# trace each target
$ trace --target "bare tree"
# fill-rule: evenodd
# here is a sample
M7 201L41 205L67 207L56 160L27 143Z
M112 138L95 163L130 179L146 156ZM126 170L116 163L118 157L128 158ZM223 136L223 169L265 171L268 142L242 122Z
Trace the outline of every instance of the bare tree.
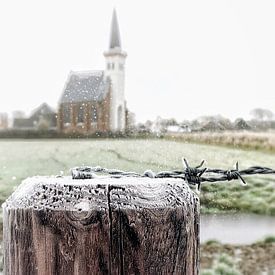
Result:
M271 120L274 116L273 112L267 109L258 108L254 108L256 109L251 110L250 114L252 115L254 119L262 121L266 119L267 120Z

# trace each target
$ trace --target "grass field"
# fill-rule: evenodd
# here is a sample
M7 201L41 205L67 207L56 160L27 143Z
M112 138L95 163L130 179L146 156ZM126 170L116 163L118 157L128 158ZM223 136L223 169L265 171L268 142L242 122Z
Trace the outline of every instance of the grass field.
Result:
M275 130L269 131L262 132L244 131L238 131L206 132L196 132L175 134L171 135L172 134L167 134L167 138L185 142L192 142L204 144L215 145L220 145L237 148L243 148L251 150L260 150L268 152L272 152L275 153Z
M239 161L241 169L249 166L256 165L275 167L275 154L266 152L235 149L210 145L192 144L181 142L154 139L144 140L127 140L123 139L99 140L92 139L88 140L0 140L0 199L2 203L12 191L25 177L37 175L50 175L69 174L69 169L75 166L84 165L94 166L98 165L110 168L116 168L141 172L149 168L155 171L170 169L178 169L182 167L181 158L186 157L191 165L197 165L203 158L207 161L206 166L216 168L233 168L234 162ZM239 211L275 215L275 176L256 176L247 178L248 186L243 186L238 182L226 182L221 184L204 185L200 194L202 207L202 212L227 211Z

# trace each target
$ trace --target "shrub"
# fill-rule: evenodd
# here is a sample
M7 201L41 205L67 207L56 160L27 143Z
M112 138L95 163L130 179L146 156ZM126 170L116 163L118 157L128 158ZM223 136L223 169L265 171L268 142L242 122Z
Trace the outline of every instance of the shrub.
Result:
M213 274L218 275L240 275L241 273L236 269L227 265L228 264L222 263L218 263L215 268L214 271L215 273Z
M275 243L275 236L268 236L264 238L263 242L266 243Z
M233 258L226 254L221 254L213 263L213 265L211 269L207 269L203 271L202 272L203 275L239 275L241 274L239 270L235 267L235 263L233 259Z
M221 243L219 241L214 239L209 239L211 240L208 240L204 243L207 245L216 245Z
M218 262L221 263L222 263L228 266L233 267L234 265L233 259L229 256L227 254L223 254L218 258Z
M266 244L271 245L269 244L274 244L275 242L275 235L271 235L267 236L261 240L260 240L254 243L260 245Z

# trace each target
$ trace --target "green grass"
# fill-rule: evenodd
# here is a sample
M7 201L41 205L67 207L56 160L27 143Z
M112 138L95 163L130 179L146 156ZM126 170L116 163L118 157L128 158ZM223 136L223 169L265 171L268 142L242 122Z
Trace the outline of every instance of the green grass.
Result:
M207 160L206 167L231 169L237 160L241 169L254 165L259 165L275 168L275 154L256 151L251 151L218 146L195 144L189 144L181 142L153 139L146 140L142 139L138 140L115 139L105 140L89 139L91 140L0 140L0 202L4 201L17 185L26 177L37 175L57 175L61 173L69 174L69 169L75 166L84 165L94 166L98 165L110 168L115 168L140 172L149 169L156 171L182 168L181 157L186 157L191 165L196 165L203 159ZM239 211L275 215L275 176L249 176L247 180L248 186L243 186L237 181L203 185L200 193L202 208L202 212L209 213L223 211Z

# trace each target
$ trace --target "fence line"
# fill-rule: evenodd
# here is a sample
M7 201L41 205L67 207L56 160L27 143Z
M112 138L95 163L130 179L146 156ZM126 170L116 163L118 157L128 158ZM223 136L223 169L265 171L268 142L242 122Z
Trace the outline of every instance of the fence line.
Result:
M210 183L226 181L239 180L244 184L247 184L243 176L246 176L260 174L275 174L275 170L267 167L255 166L250 167L246 169L239 170L239 165L237 161L234 169L222 170L224 169L217 169L203 168L204 160L198 165L194 167L190 166L185 158L183 158L184 169L182 170L163 171L155 173L151 170L147 170L143 173L132 172L128 171L124 171L116 169L111 169L103 168L99 166L91 167L86 166L84 167L76 167L71 169L71 174L73 179L87 179L96 178L98 174L107 174L114 178L129 177L138 177L161 178L179 178L185 180L188 184L193 185L197 185L198 189L200 189L200 185L205 182L210 182Z

